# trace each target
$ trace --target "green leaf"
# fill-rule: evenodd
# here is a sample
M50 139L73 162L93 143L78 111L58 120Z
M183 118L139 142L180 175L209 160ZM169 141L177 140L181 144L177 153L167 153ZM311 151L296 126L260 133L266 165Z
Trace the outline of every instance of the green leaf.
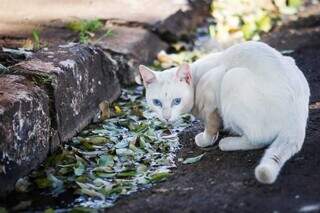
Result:
M80 176L84 173L85 169L85 165L80 161L77 161L76 166L74 168L74 173L76 176Z
M51 183L49 179L48 181L48 178L37 178L35 181L36 184L38 188L42 189L51 187Z
M88 142L85 138L84 140L80 140L81 145L85 148L84 149L89 151L96 150L93 148L93 144Z
M147 166L143 164L139 164L137 167L137 173L139 173L139 174L144 172L147 171L148 167Z
M200 161L205 154L205 153L202 154L195 157L191 157L184 160L183 163L184 164L192 164L197 162Z
M67 28L75 32L79 33L79 41L82 43L86 43L88 42L91 35L93 33L99 30L103 27L103 23L100 20L96 19L94 20L86 20L71 22L66 25Z
M85 24L85 30L89 31L90 32L95 32L102 28L103 27L103 23L100 20L96 19L94 20L86 21Z
M129 143L127 140L123 140L119 142L115 145L115 148L119 149L128 147Z
M272 25L272 23L271 19L269 15L265 13L265 14L260 17L257 21L256 24L257 22L257 28L262 31L267 32L271 29Z
M97 20L92 20L86 21L88 20L77 21L71 22L66 25L67 28L75 32L86 32L86 31L90 32L94 32L102 28L103 27L103 23L99 20L95 19Z
M133 131L137 133L141 133L147 130L148 130L148 125L145 123L140 123Z
M136 176L137 172L134 170L130 171L127 171L119 173L116 175L119 179L120 178L132 177Z
M9 70L9 69L0 63L0 74L6 72L10 71Z
M62 181L56 177L52 174L50 174L48 175L48 179L51 183L51 187L54 189L54 193L60 193L64 191L64 188L63 181Z
M98 192L93 189L85 188L81 188L80 192L83 194L84 194L91 197L95 197L99 198L103 200L105 199L105 197L102 193Z
M95 167L92 171L98 172L113 173L113 170L111 166L98 166L100 167Z
M131 150L126 148L122 148L120 149L116 149L116 154L119 156L133 156L134 154L135 153Z
M104 35L105 37L109 37L113 35L114 33L112 29L108 29L105 33Z
M55 210L51 208L47 209L43 212L46 213L55 213Z
M98 162L97 162L100 167L101 167L113 166L114 165L114 161L112 156L107 154L103 155L101 155L98 160Z
M115 194L121 194L123 190L123 187L120 185L117 186L111 189L113 190L110 191L110 195Z
M71 22L66 25L67 28L75 32L81 32L85 30L84 22L76 21L72 22Z
M15 187L16 191L21 192L28 192L29 188L31 184L28 178L25 177L23 178L18 179L15 185Z
M256 26L255 23L251 22L247 22L249 23L245 23L241 28L241 32L242 30L243 35L246 40L250 40L254 35L256 30Z
M92 144L95 145L106 144L104 143L108 142L108 139L104 137L100 136L91 136L93 137L85 138L85 142L86 140L87 142Z
M146 146L146 142L144 138L145 137L140 136L139 138L139 142L140 148L145 148Z
M302 2L302 0L288 0L288 6L290 7L299 8L297 7L301 6Z
M74 213L98 213L98 210L96 209L84 207L76 207L74 208L69 212Z
M99 188L91 184L87 183L76 182L80 187L81 188L80 192L83 194L87 195L91 197L97 197L103 199L105 199L105 196L101 193L96 190L99 189Z
M160 182L166 180L170 175L169 171L163 171L161 172L157 172L152 174L150 177L151 182Z
M116 173L111 173L99 172L94 173L99 177L104 178L111 178L116 176Z
M34 49L40 49L40 31L36 29L34 29L33 31L32 29L32 34L34 45Z
M113 184L100 178L96 178L93 182L95 185L99 187L102 186L106 187L111 189L113 185Z
M6 213L9 212L5 209L7 208L2 207L0 207L0 213Z
M65 176L69 173L73 171L72 168L73 167L63 167L58 170L58 174L61 175Z

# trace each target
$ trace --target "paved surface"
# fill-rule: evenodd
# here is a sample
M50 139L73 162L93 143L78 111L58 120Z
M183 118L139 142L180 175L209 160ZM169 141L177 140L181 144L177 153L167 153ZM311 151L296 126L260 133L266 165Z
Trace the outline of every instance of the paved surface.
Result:
M95 19L97 18L105 20L143 24L157 28L166 28L170 30L177 30L171 27L181 29L187 25L181 17L190 22L189 25L193 25L191 20L195 19L190 15L196 15L200 11L194 12L193 8L199 8L202 12L208 8L209 4L207 0L198 0L195 4L193 1L183 0L97 0L58 0L54 1L48 0L30 0L26 2L23 0L3 0L1 3L1 8L5 8L0 12L0 35L20 34L42 26L54 26L74 20L89 19ZM184 26L176 25L177 21ZM206 5L206 8L201 6ZM168 17L170 20L168 23Z
M320 212L320 138L320 107L313 105L310 110L306 139L302 151L290 160L284 167L276 183L272 185L262 185L255 180L253 171L264 151L236 152L222 152L215 146L206 151L205 157L198 163L191 165L182 165L178 162L178 167L168 181L159 184L151 189L143 191L122 199L108 212L286 212L298 212L313 208L313 212ZM320 45L316 41L306 39L299 45L289 42L281 48L295 50L291 54L296 60L298 65L304 72L310 84L311 90L311 104L320 101ZM184 132L181 136L183 147L178 157L194 156L205 151L196 147L193 140L194 135L202 128L196 125ZM303 27L303 23L300 23L299 34L310 33L310 26ZM295 34L286 37L287 41L295 38ZM284 36L287 28L278 30ZM318 21L313 27L320 26ZM273 42L275 47L277 42Z
M33 0L27 3L22 0L5 0L1 3L3 8L7 9L1 11L0 15L2 31L7 32L21 32L21 30L31 28L37 25L52 23L59 21L68 21L80 19L93 19L97 18L106 19L113 19L144 23L148 23L152 25L159 21L163 20L177 12L177 10L181 9L185 10L188 9L186 4L183 3L186 1L173 1L172 3L167 0L163 1L153 0L132 1L120 0L113 1L97 0L93 1L89 0L80 0L76 2L72 0L60 0L56 1L46 0ZM154 10L155 5L164 9L162 10ZM156 1L157 5L154 4Z

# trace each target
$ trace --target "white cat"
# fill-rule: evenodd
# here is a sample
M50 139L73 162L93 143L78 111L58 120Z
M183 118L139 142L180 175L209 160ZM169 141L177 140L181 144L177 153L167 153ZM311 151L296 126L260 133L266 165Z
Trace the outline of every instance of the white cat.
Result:
M190 112L205 122L205 130L195 137L196 144L201 147L206 147L214 144L221 126L239 136L222 138L219 144L219 148L224 151L246 150L259 149L270 145L266 151L260 163L255 170L255 175L259 182L271 184L275 181L281 168L288 159L300 150L304 141L310 93L308 84L303 74L296 65L293 58L281 55L278 51L263 43L251 41L235 45L219 53L213 53L189 65L185 63L179 67L166 70L162 72L155 72L140 64L139 70L146 88L146 97L148 105L156 112L160 119L166 122L174 122L181 114Z

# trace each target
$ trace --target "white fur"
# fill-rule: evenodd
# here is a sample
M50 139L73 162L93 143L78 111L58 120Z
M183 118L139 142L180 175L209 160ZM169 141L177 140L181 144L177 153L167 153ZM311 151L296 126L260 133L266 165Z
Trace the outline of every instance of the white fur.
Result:
M246 42L231 47L219 53L211 54L193 63L190 69L185 65L181 69L174 68L160 72L153 72L156 76L156 80L146 86L146 94L147 102L162 120L174 121L179 115L190 111L204 121L206 125L206 131L196 136L196 143L200 146L212 145L214 135L207 130L210 123L209 117L210 113L218 112L223 122L224 127L240 137L228 137L221 140L219 146L221 150L226 151L258 149L270 145L266 151L260 163L255 170L255 177L262 183L272 183L276 180L281 168L287 160L301 149L305 136L305 131L308 112L309 97L310 93L308 84L304 76L291 57L283 56L276 50L261 42ZM188 73L191 68L192 83L175 79L176 73ZM154 98L160 99L164 105L162 109L151 104ZM182 98L182 104L170 107L172 100L177 97Z

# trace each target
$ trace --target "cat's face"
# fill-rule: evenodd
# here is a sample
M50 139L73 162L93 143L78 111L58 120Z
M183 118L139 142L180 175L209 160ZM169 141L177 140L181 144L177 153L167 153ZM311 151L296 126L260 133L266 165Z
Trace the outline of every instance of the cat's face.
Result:
M148 68L140 64L139 70L145 86L146 90L146 99L149 106L157 115L159 119L167 123L173 122L182 114L190 112L193 106L194 102L194 93L192 81L190 68L188 64L184 64L178 68L174 68L160 72L155 72Z

